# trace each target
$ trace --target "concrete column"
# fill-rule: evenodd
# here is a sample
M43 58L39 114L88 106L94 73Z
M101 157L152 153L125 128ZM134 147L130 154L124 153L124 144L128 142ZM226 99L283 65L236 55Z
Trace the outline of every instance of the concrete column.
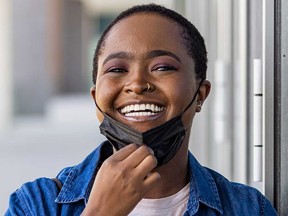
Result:
M11 121L12 117L12 113L13 108L12 101L12 82L11 63L12 59L11 58L11 0L2 0L0 3L0 48L1 46L0 53L0 133L6 129L9 125Z
M275 3L276 10L275 11L276 15L275 22L275 44L276 42L275 59L275 88L274 86L275 92L275 101L274 105L275 111L274 115L275 117L275 129L274 127L275 135L274 143L275 149L275 167L274 165L275 179L274 186L275 190L274 194L275 200L275 206L277 211L279 215L288 215L288 168L288 112L287 114L288 106L288 99L287 95L288 91L288 72L288 60L287 62L288 54L288 44L287 40L288 34L288 2L284 0L276 0Z
M47 45L48 59L48 63L47 68L51 77L51 91L52 95L57 95L60 91L60 82L61 74L63 70L63 43L62 39L63 31L63 12L62 14L63 6L63 0L47 0L47 27L48 31L47 38L48 47Z
M209 56L208 58L209 60L208 64L211 64L215 59L215 53L216 47L210 46L208 44L216 44L216 40L214 37L210 37L210 35L215 35L216 33L213 28L214 24L210 21L215 20L216 14L211 12L216 11L215 6L212 11L211 8L213 6L209 0L186 0L185 4L183 7L185 10L185 15L188 20L197 28L203 37L204 37ZM209 154L211 150L210 143L211 138L210 133L209 122L211 118L210 105L209 105L212 97L210 95L203 105L201 112L196 114L193 123L193 127L191 131L191 136L189 146L189 148L192 152L203 165L208 166L214 168L212 163L213 161ZM211 67L208 65L208 69L207 74L209 80L212 81L214 77L210 70L213 66L211 65ZM209 18L207 17L206 14L210 14ZM212 16L211 20L209 19Z
M243 183L247 183L248 177L248 147L247 140L248 142L247 131L247 89L248 85L247 80L247 52L248 43L247 36L247 17L248 9L246 0L242 1L234 0L232 2L232 16L233 20L232 24L233 44L233 53L232 51L233 61L232 59L233 67L232 66L233 76L233 134L233 180L239 182Z
M63 3L62 18L63 25L62 23L63 28L61 37L62 37L63 54L62 58L63 64L61 75L59 82L60 93L64 94L71 93L80 93L88 90L87 77L87 72L82 72L83 66L82 66L83 62L82 58L83 54L83 48L82 21L83 6L80 1L76 1L64 0Z
M26 0L24 1L12 0L13 6L13 24L12 22L13 30L13 73L14 79L15 111L16 115L40 115L44 113L46 103L49 98L51 89L51 80L48 69L48 51L47 47L48 45L47 40L48 36L47 19L47 0Z

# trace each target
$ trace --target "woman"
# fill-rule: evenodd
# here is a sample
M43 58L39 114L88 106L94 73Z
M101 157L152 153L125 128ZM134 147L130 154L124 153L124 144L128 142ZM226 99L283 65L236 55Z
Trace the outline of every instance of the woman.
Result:
M80 164L74 167L64 169L57 177L60 181L59 190L51 179L42 178L31 183L27 183L12 195L7 215L156 215L277 215L268 200L255 189L240 184L232 183L219 174L200 165L188 150L190 131L195 113L199 112L210 91L210 83L206 80L207 56L204 40L194 26L178 13L157 5L152 4L133 7L120 14L105 31L98 43L94 57L93 80L95 85L90 91L96 106L97 117L101 123L100 130L109 140L103 143Z

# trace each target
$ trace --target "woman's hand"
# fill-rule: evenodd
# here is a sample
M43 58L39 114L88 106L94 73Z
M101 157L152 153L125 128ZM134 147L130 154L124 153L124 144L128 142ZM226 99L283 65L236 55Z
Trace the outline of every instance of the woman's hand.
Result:
M158 172L151 171L157 166L157 161L151 149L144 145L130 144L117 152L107 159L102 165L96 176L92 190L86 207L84 210L82 215L112 216L115 215L120 216L128 215L148 191L160 180L160 176Z

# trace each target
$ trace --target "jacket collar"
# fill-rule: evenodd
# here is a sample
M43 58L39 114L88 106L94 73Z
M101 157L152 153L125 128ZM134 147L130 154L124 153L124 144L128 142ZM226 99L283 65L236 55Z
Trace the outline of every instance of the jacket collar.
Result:
M106 158L110 156L114 152L111 146L106 140L97 148L91 153L87 157L83 162L76 166L69 169L64 169L58 176L61 182L64 182L62 187L57 197L56 198L55 202L60 203L71 203L76 202L82 200L87 203L94 181L95 176L100 166ZM188 212L192 215L198 211L200 203L204 204L218 211L223 215L223 211L219 195L216 184L213 178L209 172L205 168L201 166L191 153L189 151L190 186L190 194L188 202L187 207Z
M202 167L192 154L189 151L189 156L190 182L190 195L187 206L187 209L190 214L193 215L198 211L200 203L201 203L207 206L216 210L221 214L223 214L223 211L219 195L216 184L213 178L206 168Z

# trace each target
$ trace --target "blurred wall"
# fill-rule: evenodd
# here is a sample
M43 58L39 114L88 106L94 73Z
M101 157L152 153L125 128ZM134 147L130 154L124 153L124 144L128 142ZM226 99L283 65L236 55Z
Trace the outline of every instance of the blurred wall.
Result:
M85 51L87 50L89 35L82 31L88 29L83 26L87 24L82 2L77 1L63 0L59 1L33 0L20 1L16 0L12 0L12 25L13 63L12 67L13 75L14 101L15 104L14 109L15 115L43 115L45 111L45 106L50 98L56 94L63 94L80 93L88 90L88 75L91 71L87 71L87 56Z
M12 34L11 29L12 24L11 3L10 1L0 1L0 47L1 45L0 54L0 135L11 123L13 114L12 112L13 104L13 100L12 81L13 77L12 76L12 54L11 50L12 42L11 38Z

